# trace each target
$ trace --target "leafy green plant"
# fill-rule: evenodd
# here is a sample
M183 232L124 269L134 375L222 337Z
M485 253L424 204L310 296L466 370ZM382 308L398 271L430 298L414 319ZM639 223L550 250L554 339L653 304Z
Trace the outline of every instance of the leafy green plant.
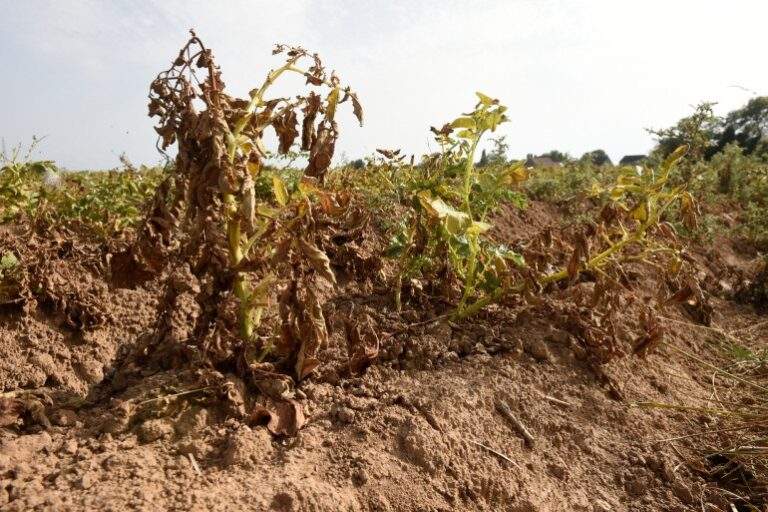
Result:
M0 252L0 305L15 301L17 298L19 290L19 278L18 271L20 262L15 254L10 251Z
M58 176L58 170L52 161L37 161L30 159L42 139L34 138L25 152L21 144L17 145L9 152L3 151L0 155L0 200L0 223L14 219L21 215L33 213L37 207L44 184L42 179L48 175Z
M401 291L404 280L429 273L456 276L462 284L459 310L463 309L478 287L486 289L498 286L500 273L509 261L519 263L521 257L509 248L493 245L480 237L492 227L487 221L487 217L503 199L521 200L512 187L527 177L521 163L509 167L500 165L476 167L475 154L482 137L488 132L494 132L500 124L507 121L506 108L496 100L477 92L479 100L473 111L454 120L440 129L432 128L442 152L426 159L423 172L410 182L406 194L410 198L412 209L410 220L394 238L387 254L398 259L398 272L394 283L396 308L401 308Z

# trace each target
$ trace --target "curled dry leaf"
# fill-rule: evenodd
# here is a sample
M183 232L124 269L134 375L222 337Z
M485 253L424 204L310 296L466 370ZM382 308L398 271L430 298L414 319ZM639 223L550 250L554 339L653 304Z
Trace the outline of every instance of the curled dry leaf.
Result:
M314 370L319 364L316 354L323 345L327 344L328 336L325 319L317 296L314 290L314 284L303 278L300 282L290 283L280 296L279 305L279 312L281 320L281 336L282 352L291 356L297 380L302 380Z
M15 425L24 413L25 409L24 402L16 398L10 398L0 397L0 427L5 427Z
M582 267L582 263L587 260L589 253L589 245L587 237L583 234L575 241L575 247L567 266L567 271L569 280L574 281Z
M314 141L316 137L315 120L322 107L321 97L313 92L310 92L306 99L306 105L302 110L304 117L302 124L301 145L301 149L304 151L309 151L312 147Z
M652 350L663 340L664 332L664 328L656 316L652 311L647 311L642 314L641 321L644 331L640 338L633 348L633 352L640 357L644 357Z
M330 261L327 255L315 245L310 243L301 237L298 241L299 246L309 262L311 267L322 277L328 281L334 284L336 283L335 275L330 267Z
M278 437L291 437L296 436L298 432L306 422L306 418L303 411L302 405L295 400L291 399L283 400L271 400L265 405L257 405L252 412L250 418L253 423L260 424L266 423L267 429L274 435Z
M316 294L312 290L308 290L304 314L305 318L303 328L303 333L295 367L298 380L302 380L312 372L319 364L319 360L316 359L316 354L322 346L326 345L328 340L328 334L324 316Z
M310 149L309 163L305 171L305 175L318 178L322 182L325 174L331 163L335 148L335 143L337 135L336 129L327 123L322 123Z
M279 139L279 153L284 154L288 153L294 141L299 134L296 127L298 123L296 114L293 109L289 109L273 120L272 125L276 132Z
M361 127L363 124L363 111L362 106L357 97L356 93L348 93L348 95L351 99L353 106L353 112L355 116L358 120Z
M363 371L378 357L380 342L375 330L372 319L369 315L365 314L355 320L344 318L344 325L349 357L348 366L351 373L356 374Z

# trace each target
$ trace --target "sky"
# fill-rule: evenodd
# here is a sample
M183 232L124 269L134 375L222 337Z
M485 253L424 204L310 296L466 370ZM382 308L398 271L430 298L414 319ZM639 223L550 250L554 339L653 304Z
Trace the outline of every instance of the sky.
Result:
M557 149L576 156L601 147L614 159L649 151L654 141L644 128L670 126L701 101L717 101L716 112L722 114L742 105L755 94L768 95L768 66L765 62L765 21L768 17L767 0L484 0L353 0L277 1L0 0L0 136L7 146L29 142L33 135L46 136L35 156L54 160L68 169L116 168L121 152L135 163L158 163L153 124L146 111L148 85L158 72L168 67L193 27L217 58L230 94L242 96L261 83L268 71L282 63L270 54L274 43L285 42L319 52L327 66L356 90L365 110L365 126L359 127L346 107L340 117L341 133L336 156L352 159L368 155L381 146L419 154L436 149L428 126L439 126L474 107L476 90L497 98L508 107L510 120L496 134L506 136L511 158ZM300 93L301 81L288 82L276 93Z

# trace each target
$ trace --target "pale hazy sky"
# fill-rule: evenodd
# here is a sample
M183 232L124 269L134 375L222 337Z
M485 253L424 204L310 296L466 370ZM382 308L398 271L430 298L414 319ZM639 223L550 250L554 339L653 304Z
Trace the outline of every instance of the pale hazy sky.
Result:
M349 115L342 118L342 133L337 152L352 158L368 154L378 147L400 147L409 152L426 152L432 139L427 127L445 122L473 106L475 89L499 98L509 107L511 120L500 132L508 136L511 157L557 148L579 157L585 151L603 147L614 160L627 153L647 152L653 141L642 128L667 126L689 112L690 106L703 100L718 101L720 113L742 105L751 95L733 84L768 95L767 36L768 0L568 0L272 1L0 0L0 136L10 145L36 135L48 135L38 156L54 159L69 168L115 167L123 150L135 163L157 161L151 120L146 116L146 88L156 73L168 66L192 27L215 53L230 91L243 97L279 61L269 53L274 42L297 43L320 53L327 64L356 89L365 109L366 125L360 129Z

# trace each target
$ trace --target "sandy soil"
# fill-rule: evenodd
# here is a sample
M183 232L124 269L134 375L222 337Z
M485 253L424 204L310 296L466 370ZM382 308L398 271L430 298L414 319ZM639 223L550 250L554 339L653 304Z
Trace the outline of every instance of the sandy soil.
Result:
M107 318L75 329L57 310L41 303L31 310L4 308L0 314L0 385L3 391L42 389L53 402L49 428L37 424L0 429L0 507L4 510L201 510L350 511L573 511L730 510L728 501L692 462L696 438L671 439L706 428L711 418L640 406L639 401L707 406L714 392L728 386L670 345L713 361L715 357L708 330L695 325L678 309L670 310L666 343L643 359L629 356L610 363L598 374L569 334L552 326L552 320L534 310L493 311L465 325L439 321L392 334L378 362L359 377L342 377L331 364L298 386L293 398L302 405L308 421L295 437L277 438L256 421L236 419L222 409L210 409L192 395L173 413L114 428L111 414L119 394L110 382L116 365L154 321L157 288L121 289L101 280L99 272L81 266L66 275L110 296ZM713 295L716 324L725 329L738 329L766 320L751 309ZM551 224L552 213L539 204L522 215L507 211L499 235ZM163 398L163 390L176 389L185 376L167 373L148 374L140 386L120 388L120 393ZM733 269L735 275L750 262L728 249L714 262ZM750 332L755 341L768 336L768 325ZM339 346L331 344L323 358L330 362ZM367 306L375 316L377 304Z

